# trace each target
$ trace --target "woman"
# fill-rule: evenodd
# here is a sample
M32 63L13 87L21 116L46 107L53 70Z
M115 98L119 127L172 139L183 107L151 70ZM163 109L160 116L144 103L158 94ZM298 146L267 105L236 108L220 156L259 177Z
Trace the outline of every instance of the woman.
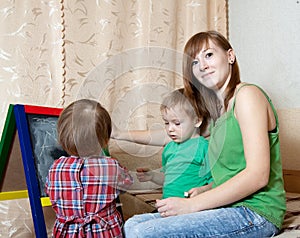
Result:
M211 189L194 188L189 191L190 199L178 198L168 198L157 201L156 206L161 217L160 219L153 219L151 214L136 215L128 220L125 224L125 235L130 238L139 237L260 237L274 236L280 230L285 212L285 195L283 183L278 133L279 133L277 115L270 99L258 86L240 82L239 70L234 50L224 36L214 31L200 32L189 39L185 47L185 59L183 63L184 82L185 92L197 110L199 114L211 120L209 145L208 154L214 183Z

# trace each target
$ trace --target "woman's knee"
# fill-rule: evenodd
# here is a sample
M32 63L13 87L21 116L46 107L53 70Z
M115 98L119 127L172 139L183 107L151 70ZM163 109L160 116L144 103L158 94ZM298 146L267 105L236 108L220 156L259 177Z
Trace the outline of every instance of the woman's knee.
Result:
M130 218L132 219L129 219L125 222L124 227L125 238L126 237L130 238L129 237L128 233L129 234L132 234L134 229L138 223L135 222L134 219ZM134 236L129 236L132 237L136 237Z
M136 215L130 218L125 222L124 227L125 236L126 238L147 237L151 237L151 235L156 226L157 226L157 218L159 218L159 215L155 214L144 214L140 215ZM156 225L153 225L153 223L156 224Z

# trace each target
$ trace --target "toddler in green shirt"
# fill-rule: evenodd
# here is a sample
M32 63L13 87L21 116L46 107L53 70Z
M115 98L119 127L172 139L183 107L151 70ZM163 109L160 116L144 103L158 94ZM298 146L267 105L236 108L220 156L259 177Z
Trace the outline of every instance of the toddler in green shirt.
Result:
M179 89L170 93L164 98L160 108L166 131L171 140L164 148L162 155L162 167L159 171L146 168L137 168L137 177L140 182L150 181L163 186L163 198L174 197L189 197L189 190L196 187L200 187L205 185L210 186L212 181L207 155L208 146L208 142L202 135L201 137L199 128L202 122L202 119L198 117L193 107L187 98L183 95L183 89Z

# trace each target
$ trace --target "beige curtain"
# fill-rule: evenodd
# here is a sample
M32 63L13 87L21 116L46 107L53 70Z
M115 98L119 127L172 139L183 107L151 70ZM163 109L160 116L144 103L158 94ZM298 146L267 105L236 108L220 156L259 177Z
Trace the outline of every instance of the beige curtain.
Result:
M146 129L160 126L159 104L163 94L168 91L182 86L181 71L181 60L184 44L194 33L211 29L215 29L226 35L227 31L227 17L226 0L83 0L79 1L71 0L0 0L0 114L0 135L2 132L9 104L28 104L58 107L62 107L79 98L92 98L100 101L108 110L117 126L124 128ZM34 237L34 230L27 223L31 224L31 217L27 215L27 222L21 216L15 215L19 212L23 214L29 209L27 203L17 202L17 207L7 201L0 203L1 223L0 228L2 237L15 237L18 233L22 237ZM14 207L13 214L9 207Z
M132 125L136 128L146 128L151 120L158 117L148 112L158 111L149 107L150 101L155 105L159 103L161 95L164 91L182 86L181 74L181 55L185 43L190 36L199 31L214 29L226 34L226 0L218 0L96 0L74 1L68 0L62 1L17 0L13 1L3 0L0 4L0 87L0 94L1 98L0 107L1 116L0 121L0 133L2 130L8 105L18 103L62 107L79 98L84 97L94 98L101 101L113 115L116 123L123 127ZM124 119L119 122L119 115ZM127 113L125 121L123 115Z
M64 5L66 68L64 87L63 102L66 104L80 97L94 98L102 102L111 113L114 121L119 127L126 128L144 129L154 126L160 119L158 107L164 92L182 86L181 71L181 60L183 47L187 39L196 32L214 28L225 34L226 26L226 10L225 1L215 0L202 1L178 0L150 1L143 0L139 1L97 1L93 3L83 3L79 1L73 1Z

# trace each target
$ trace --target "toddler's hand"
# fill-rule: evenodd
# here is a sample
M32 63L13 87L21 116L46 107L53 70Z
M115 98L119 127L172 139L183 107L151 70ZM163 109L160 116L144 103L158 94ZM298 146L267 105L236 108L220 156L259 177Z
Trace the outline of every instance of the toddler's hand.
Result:
M199 194L211 189L212 187L212 183L199 187L193 188L188 191L189 197L194 197L198 195Z
M151 181L153 176L152 170L151 172L149 168L138 168L136 169L137 173L136 174L138 179L140 182L144 182Z

